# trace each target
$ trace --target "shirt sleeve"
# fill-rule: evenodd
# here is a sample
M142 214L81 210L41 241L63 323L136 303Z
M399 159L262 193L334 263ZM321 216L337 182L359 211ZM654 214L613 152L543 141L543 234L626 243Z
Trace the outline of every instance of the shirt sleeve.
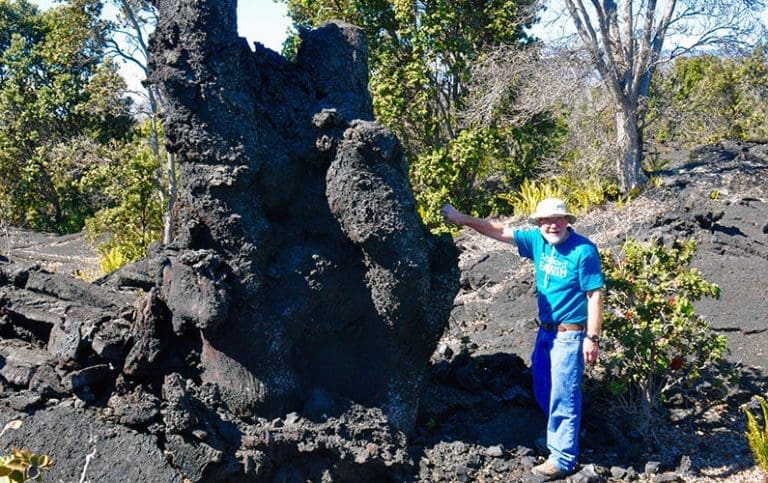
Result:
M531 235L531 230L514 230L513 235L514 233L515 242L517 246L519 255L524 258L533 259L533 247Z
M586 292L587 291L596 290L604 287L604 276L601 267L601 262L598 250L594 245L589 245L581 264L583 264L580 271L580 281L581 289Z

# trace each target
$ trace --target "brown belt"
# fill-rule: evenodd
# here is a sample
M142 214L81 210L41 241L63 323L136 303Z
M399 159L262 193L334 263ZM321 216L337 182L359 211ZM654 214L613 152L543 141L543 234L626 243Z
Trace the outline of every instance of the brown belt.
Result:
M540 327L547 331L552 332L556 331L560 332L567 331L579 331L584 330L584 326L581 324L573 324L555 323L551 323L541 322Z

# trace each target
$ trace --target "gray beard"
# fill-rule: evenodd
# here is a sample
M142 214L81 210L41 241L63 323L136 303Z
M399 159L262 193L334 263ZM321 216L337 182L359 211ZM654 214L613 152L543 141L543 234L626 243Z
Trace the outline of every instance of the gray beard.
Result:
M567 231L562 234L558 235L547 233L542 233L543 236L548 243L552 245L557 245L563 242L569 236Z

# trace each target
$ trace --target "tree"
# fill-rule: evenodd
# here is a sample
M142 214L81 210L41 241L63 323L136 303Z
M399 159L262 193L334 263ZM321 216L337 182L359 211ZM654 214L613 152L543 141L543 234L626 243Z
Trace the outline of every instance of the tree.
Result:
M360 26L365 31L369 49L370 86L377 118L395 132L403 144L422 218L433 229L442 223L436 209L443 203L451 202L464 211L484 217L508 206L494 198L496 193L507 191L533 170L544 151L550 148L560 130L556 121L544 114L523 125L511 125L498 116L477 124L461 114L467 107L473 65L488 52L501 45L523 47L532 41L524 31L534 19L534 0L498 0L479 2L471 0L352 0L334 1L286 0L289 13L298 29L318 25L327 20L340 19Z
M0 108L0 201L4 206L5 222L34 229L70 232L81 229L86 218L98 208L98 188L80 184L84 174L100 161L90 151L73 152L66 147L76 143L84 149L115 139L125 138L132 124L127 102L121 97L125 85L113 65L104 61L100 3L95 0L75 0L42 13L25 0L0 0Z
M651 81L659 65L681 55L712 46L742 43L751 38L758 26L756 7L762 5L762 0L669 0L663 3L652 0L593 0L587 4L582 0L564 0L565 6L582 44L611 97L615 107L616 142L620 154L616 162L616 171L623 190L631 189L646 181L642 168L643 131L647 112L647 103ZM673 37L678 44L671 50L664 50L665 41Z
M109 35L106 40L108 52L113 56L137 67L142 74L144 90L132 93L146 98L146 108L140 112L149 118L149 141L153 155L159 160L164 157L166 161L164 169L159 162L156 178L157 191L161 204L166 207L163 212L163 243L170 243L172 236L172 224L171 215L176 198L177 188L176 162L173 154L165 151L162 147L161 139L160 116L163 110L163 97L158 88L146 81L148 77L148 36L158 23L158 15L156 9L149 0L111 0L118 10L118 16L108 24Z

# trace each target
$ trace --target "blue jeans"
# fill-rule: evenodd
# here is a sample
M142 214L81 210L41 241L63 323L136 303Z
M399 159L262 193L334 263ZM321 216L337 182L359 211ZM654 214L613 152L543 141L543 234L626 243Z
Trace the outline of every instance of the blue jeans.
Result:
M540 328L538 334L532 357L532 365L534 392L536 400L547 416L547 445L550 452L549 461L562 470L571 471L575 469L579 452L578 438L580 426L582 407L581 381L584 369L582 347L584 331L547 331Z

